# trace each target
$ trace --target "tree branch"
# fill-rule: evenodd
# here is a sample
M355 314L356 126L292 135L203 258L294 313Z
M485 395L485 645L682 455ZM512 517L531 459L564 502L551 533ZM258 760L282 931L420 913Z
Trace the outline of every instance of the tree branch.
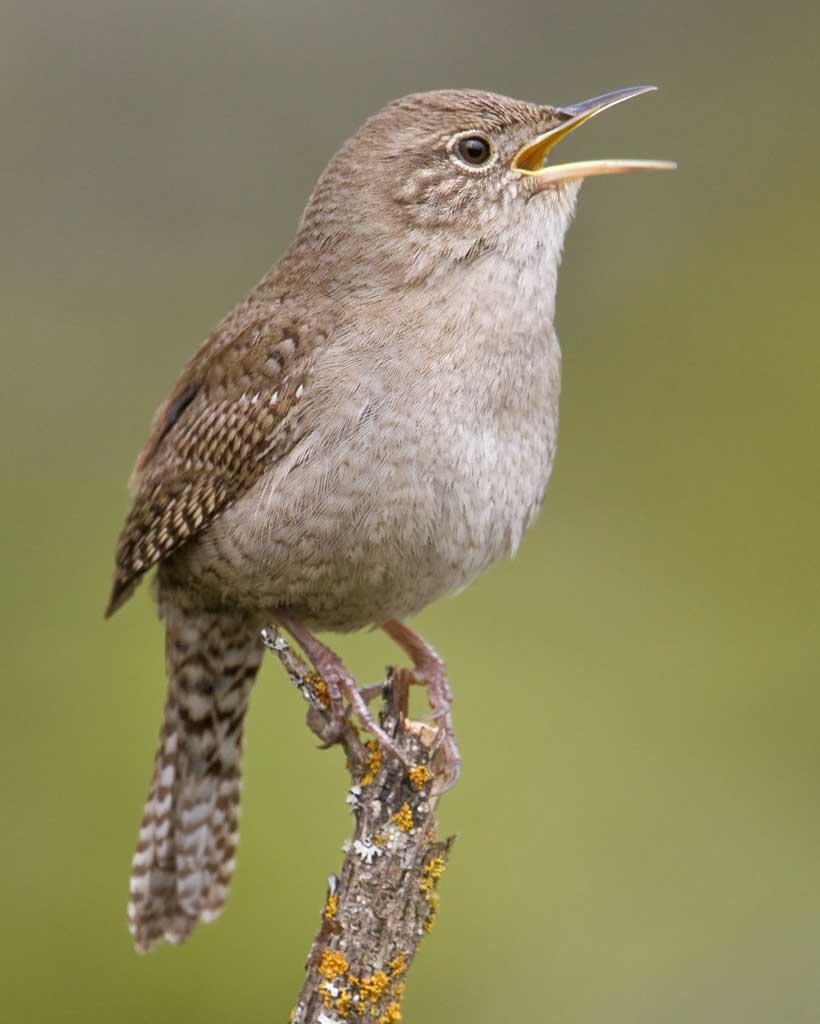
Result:
M290 1024L393 1024L401 1019L400 1007L407 972L422 939L433 927L438 903L437 884L445 868L454 837L439 842L436 831L437 784L441 781L439 728L434 724L407 719L409 685L416 680L407 669L391 669L383 687L381 725L393 738L407 765L382 751L373 740L364 744L349 718L339 741L345 749L351 784L347 798L355 817L353 837L344 845L345 857L339 876L331 874L320 928L308 955L305 980ZM326 684L274 629L262 633L266 646L275 653L308 703L307 725L326 744L330 726Z

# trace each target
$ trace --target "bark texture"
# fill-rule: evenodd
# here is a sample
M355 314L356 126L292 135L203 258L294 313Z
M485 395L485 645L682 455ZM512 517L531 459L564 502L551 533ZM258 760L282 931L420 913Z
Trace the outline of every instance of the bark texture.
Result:
M291 1017L291 1024L393 1024L401 1019L401 1003L408 971L422 939L435 923L438 903L437 887L447 863L453 839L438 840L436 826L439 732L435 724L407 719L408 691L414 680L410 671L394 668L381 689L383 727L394 740L406 764L382 751L374 741L363 742L353 724L348 721L340 740L346 752L351 785L348 796L355 822L352 838L345 843L345 856L339 875L331 874L319 929L308 956L304 983ZM328 738L327 686L275 630L263 633L265 643L277 656L309 704L307 724L324 743Z

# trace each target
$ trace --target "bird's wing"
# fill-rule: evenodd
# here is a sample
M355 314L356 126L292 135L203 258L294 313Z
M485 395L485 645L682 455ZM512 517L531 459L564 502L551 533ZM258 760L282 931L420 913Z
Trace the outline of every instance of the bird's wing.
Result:
M288 453L301 436L298 400L306 384L317 339L326 340L328 332L319 325L297 320L286 300L248 301L225 320L184 369L177 383L156 414L150 436L137 461L131 483L135 497L117 544L114 583L106 615L110 615L126 601L143 574L201 531L254 484L266 467Z

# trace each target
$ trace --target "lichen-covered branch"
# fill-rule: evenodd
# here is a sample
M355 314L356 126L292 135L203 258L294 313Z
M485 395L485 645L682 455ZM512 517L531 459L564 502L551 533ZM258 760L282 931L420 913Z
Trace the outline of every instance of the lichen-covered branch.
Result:
M348 798L356 822L352 838L344 844L345 857L339 874L330 876L320 927L307 959L305 982L290 1019L293 1024L391 1024L400 1020L406 975L424 935L432 928L438 908L437 884L445 869L453 838L439 841L435 830L436 786L440 782L438 726L407 719L408 691L414 676L404 669L391 670L382 690L382 726L394 740L406 764L384 753L373 741L363 743L354 725L348 720L341 737L351 781ZM288 674L308 702L307 725L325 743L330 723L326 685L274 629L263 633L266 645L279 657Z

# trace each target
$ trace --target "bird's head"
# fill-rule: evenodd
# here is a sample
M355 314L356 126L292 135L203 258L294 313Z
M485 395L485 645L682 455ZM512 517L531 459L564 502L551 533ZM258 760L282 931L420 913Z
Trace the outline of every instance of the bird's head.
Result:
M649 85L623 89L567 106L543 106L475 90L447 90L415 94L396 100L368 120L334 157L315 189L303 219L300 237L328 253L336 246L355 247L358 265L371 271L381 266L398 270L403 283L423 279L456 263L465 264L495 250L514 253L541 249L559 254L582 178L593 176L674 168L674 164L654 160L606 159L552 163L553 147L596 114L655 88Z

